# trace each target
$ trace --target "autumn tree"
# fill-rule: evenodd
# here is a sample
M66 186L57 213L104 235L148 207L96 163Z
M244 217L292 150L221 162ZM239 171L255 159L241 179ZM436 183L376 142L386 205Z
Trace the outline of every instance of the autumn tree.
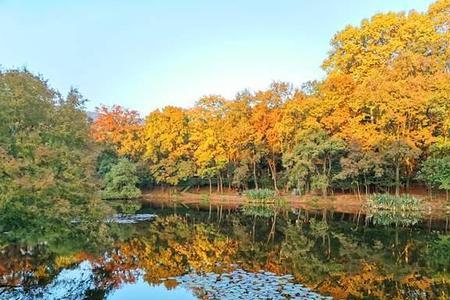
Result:
M277 170L281 160L280 154L281 150L281 142L280 137L276 129L276 124L280 121L281 115L281 108L285 102L291 98L293 93L292 85L282 82L273 82L268 90L257 92L254 96L254 105L251 120L252 128L253 126L255 147L260 153L260 155L266 159L272 177L274 189L278 192L278 186L277 182L278 178L278 174Z
M247 90L237 94L236 98L232 101L225 102L225 112L223 128L224 147L228 162L227 175L229 186L232 184L239 187L247 182L252 175L254 187L258 189L257 166L261 158L254 142L254 133L250 121L252 110L251 106L252 96Z
M194 150L193 155L197 168L197 175L203 178L207 178L209 183L210 192L211 194L211 178L217 176L217 192L223 192L223 177L222 172L228 163L228 158L225 151L224 112L225 99L219 96L208 96L200 99L194 108L190 113L191 123L191 129L190 142Z
M142 121L138 112L133 110L130 110L118 105L115 105L111 107L101 106L96 109L97 116L93 122L91 129L93 138L98 142L106 144L114 147L119 155L127 155L134 158L138 157L143 153L142 125Z
M145 151L143 157L148 160L151 172L157 183L165 183L175 185L182 181L187 180L195 174L195 166L193 162L192 150L189 143L190 137L190 127L187 113L182 109L168 106L162 110L157 110L151 113L146 119L144 133L143 132Z

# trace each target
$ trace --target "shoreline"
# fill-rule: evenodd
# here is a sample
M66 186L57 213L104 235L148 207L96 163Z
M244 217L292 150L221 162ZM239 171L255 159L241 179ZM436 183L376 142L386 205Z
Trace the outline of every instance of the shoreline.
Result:
M174 203L189 206L187 205L205 206L210 204L223 206L227 208L237 208L248 202L245 196L230 193L218 194L183 192L172 194L160 191L151 191L143 193L142 198L143 203L159 205L173 205ZM339 194L325 197L314 195L297 196L287 195L280 195L286 200L286 204L291 208L298 208L310 210L321 210L325 209L337 212L354 214L359 213L365 213L364 202L365 204L365 195L360 197L352 194ZM424 208L424 215L433 217L444 218L450 215L450 204L444 200L438 199L431 201L426 199L421 195L411 194L423 200Z

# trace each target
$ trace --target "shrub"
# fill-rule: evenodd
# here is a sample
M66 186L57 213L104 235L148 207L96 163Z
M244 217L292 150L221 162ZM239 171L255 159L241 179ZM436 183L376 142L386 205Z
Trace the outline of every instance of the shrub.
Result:
M103 199L129 199L138 198L141 196L141 192L136 186L139 180L137 174L136 166L132 162L125 158L122 158L111 169L105 176L105 188L102 194Z

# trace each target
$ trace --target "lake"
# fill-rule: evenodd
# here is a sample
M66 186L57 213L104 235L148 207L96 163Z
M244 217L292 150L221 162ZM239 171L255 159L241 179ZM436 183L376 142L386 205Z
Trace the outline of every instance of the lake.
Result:
M448 219L427 219L422 216L367 216L360 214L346 214L325 210L308 210L266 207L228 207L208 205L179 206L175 205L163 208L147 206L140 209L138 218L124 216L108 220L108 229L87 247L81 247L70 241L63 241L57 246L43 243L34 247L4 246L0 257L0 299L448 299L450 292L450 281Z

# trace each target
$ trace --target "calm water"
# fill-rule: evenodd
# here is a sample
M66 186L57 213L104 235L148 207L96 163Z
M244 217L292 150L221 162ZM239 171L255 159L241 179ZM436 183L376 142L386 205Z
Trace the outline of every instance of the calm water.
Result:
M0 299L332 299L448 299L450 292L450 239L445 230L445 220L421 221L415 216L373 216L370 220L360 215L348 215L323 211L312 212L256 207L235 210L213 207L202 209L182 207L158 208L146 207L139 213L156 214L155 218L131 224L128 219L123 222L109 222L109 230L82 250L70 241L62 241L59 247L44 244L31 248L12 245L3 248L0 257Z

